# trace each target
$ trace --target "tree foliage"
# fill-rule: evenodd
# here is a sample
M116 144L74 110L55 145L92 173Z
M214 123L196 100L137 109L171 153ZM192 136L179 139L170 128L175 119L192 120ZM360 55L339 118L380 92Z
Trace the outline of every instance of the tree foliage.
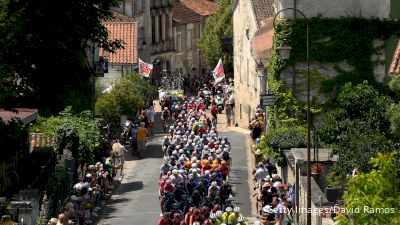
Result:
M307 143L307 131L305 127L299 126L293 126L289 127L285 126L280 126L272 128L268 132L268 137L262 138L261 142L258 146L264 154L270 157L280 166L285 166L286 162L283 150L288 150L292 148L297 148L306 147Z
M332 145L334 152L339 155L339 168L343 174L349 173L354 169L358 169L362 171L369 171L370 168L369 163L370 158L376 156L379 149L392 149L394 144L391 140L390 128L390 122L386 112L392 101L388 96L382 95L365 81L361 84L354 86L350 83L345 84L338 95L336 101L337 108L327 114L327 118L323 123L319 133L321 140L328 144Z
M100 96L96 103L96 112L100 114L103 118L109 122L114 125L118 125L120 122L120 115L127 115L131 116L135 114L138 110L148 105L154 98L156 93L157 93L155 87L151 85L148 81L136 74L131 74L128 78L123 80L119 82L115 85L110 93L107 93Z
M222 58L224 62L224 67L226 72L233 72L233 54L223 53L221 47L221 37L233 37L233 19L232 6L231 0L219 0L219 10L213 15L207 18L204 30L202 36L200 37L199 44L200 49L202 50L205 56L206 60L209 65L217 65L219 58Z
M44 118L40 117L37 122L30 129L31 132L42 133L55 137L55 143L54 150L60 155L62 155L65 148L71 151L73 157L77 160L78 164L93 163L93 152L95 144L100 140L100 126L98 121L92 119L89 111L85 111L79 114L74 114L71 107L67 107L64 111L60 112L59 116L52 116L48 118Z
M7 158L11 156L15 156L17 152L15 151L17 150L21 151L24 150L24 141L26 137L26 133L24 131L22 123L19 121L11 121L7 123L0 119L0 146L2 146L2 151L0 151L0 158L6 159Z
M56 113L65 108L66 104L71 103L76 112L90 107L91 87L89 79L89 73L85 68L86 50L90 41L96 42L102 47L113 50L121 46L120 41L109 41L107 31L101 21L111 16L110 9L118 4L119 0L63 0L59 1L45 0L30 1L26 0L6 0L0 2L0 90L0 107L10 108L19 106L40 108L42 115L50 113Z
M358 225L383 224L400 224L400 216L399 212L400 208L399 204L400 200L400 173L398 153L396 151L391 153L378 153L376 158L372 158L370 161L370 165L373 169L367 173L362 173L351 178L349 181L348 191L345 192L344 197L346 212L346 214L352 218L354 223ZM338 224L344 225L351 224L349 220L342 216ZM355 211L357 208L359 211Z

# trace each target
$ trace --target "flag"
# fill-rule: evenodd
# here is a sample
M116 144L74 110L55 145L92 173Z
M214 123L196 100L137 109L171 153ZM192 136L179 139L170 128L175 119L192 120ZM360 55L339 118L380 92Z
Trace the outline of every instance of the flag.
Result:
M213 71L212 73L214 78L214 84L216 84L222 81L225 77L224 70L223 66L222 59L220 58L217 65Z
M139 58L139 74L143 76L148 78L150 75L150 73L153 68L153 64L150 64L143 61Z

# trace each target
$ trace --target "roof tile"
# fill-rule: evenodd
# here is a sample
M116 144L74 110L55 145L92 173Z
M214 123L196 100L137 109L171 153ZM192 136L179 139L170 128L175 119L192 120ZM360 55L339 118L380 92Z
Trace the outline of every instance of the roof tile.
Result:
M173 0L172 3L172 16L174 20L180 23L189 23L198 21L202 19L202 16L193 11L179 1L177 0Z
M175 0L177 1L188 8L189 9L198 14L204 17L209 16L213 14L218 11L219 8L218 3L212 0Z
M120 40L124 42L123 47L115 52L108 55L108 62L111 63L136 64L138 60L137 45L138 24L133 18L114 12L114 18L103 22L104 25L107 29L109 33L109 40ZM100 56L105 56L105 53L103 49L100 50Z
M256 19L257 25L259 28L261 25L261 21L262 21L270 17L274 17L275 15L274 7L273 6L273 1L275 0L249 0L251 1L252 9Z

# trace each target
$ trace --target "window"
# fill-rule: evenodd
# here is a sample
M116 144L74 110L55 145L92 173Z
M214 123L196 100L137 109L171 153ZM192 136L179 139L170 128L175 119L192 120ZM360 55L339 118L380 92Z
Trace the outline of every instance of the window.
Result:
M179 33L176 33L175 44L175 49L177 53L178 51L178 53L182 51L181 46L182 48L181 43L181 32L177 32Z
M249 71L249 59L247 59L246 70L246 81L248 87L249 85L249 76L250 78Z
M187 48L188 50L192 50L193 48L193 36L192 31L190 28L187 33Z
M142 1L144 0L136 0L135 3L135 9L136 11L134 12L138 13L142 13L143 11L143 3Z
M242 63L243 59L241 53L240 55L240 63L239 74L240 82L242 82Z
M240 110L239 108L240 112L239 113L240 119L242 119L242 105L240 103Z
M142 48L143 43L145 40L145 30L144 26L142 26L139 28L138 41L138 47L139 49Z
M162 36L162 17L160 14L158 17L158 39L160 43L161 41L162 39L163 41Z
M155 37L156 28L155 25L155 17L153 16L151 20L152 24L152 43L155 43L156 38Z

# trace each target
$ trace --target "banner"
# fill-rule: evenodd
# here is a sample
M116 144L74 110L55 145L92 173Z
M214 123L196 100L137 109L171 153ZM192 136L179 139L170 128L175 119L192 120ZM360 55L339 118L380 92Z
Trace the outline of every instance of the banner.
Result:
M224 70L223 66L222 59L220 58L216 67L215 68L212 73L214 78L214 84L220 83L225 77Z
M143 61L139 58L139 74L143 76L148 78L150 75L150 73L153 68L153 64L150 64Z

